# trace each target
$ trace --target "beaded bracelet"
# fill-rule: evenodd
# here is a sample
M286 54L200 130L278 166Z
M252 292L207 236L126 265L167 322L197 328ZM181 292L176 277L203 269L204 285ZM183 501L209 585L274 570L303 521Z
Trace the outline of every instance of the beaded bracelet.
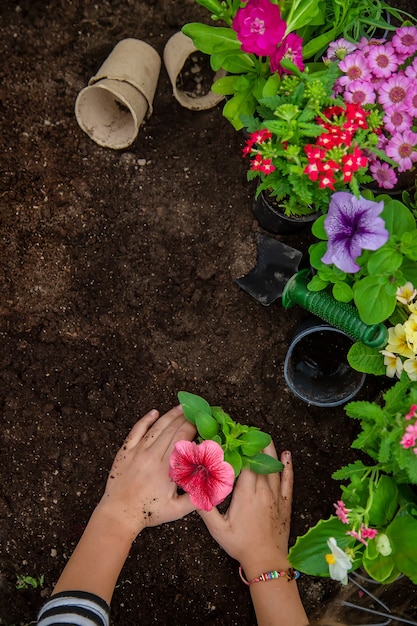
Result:
M266 572L261 574L257 577L249 581L244 578L243 573L242 566L239 566L239 574L243 582L249 587L252 583L261 582L266 582L270 580L277 579L284 576L286 577L288 582L292 580L298 579L301 573L293 568L289 568L288 572L284 570L280 571L275 570Z

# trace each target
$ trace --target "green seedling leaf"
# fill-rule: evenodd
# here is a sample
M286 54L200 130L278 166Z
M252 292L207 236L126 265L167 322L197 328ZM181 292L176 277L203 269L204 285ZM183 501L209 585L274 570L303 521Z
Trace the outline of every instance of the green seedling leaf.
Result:
M279 461L273 457L264 453L260 453L250 457L243 456L249 468L256 473L261 474L269 474L282 471L284 465Z
M270 435L259 430L251 429L246 433L242 434L239 439L242 443L241 450L243 455L248 456L253 456L259 453L268 446L271 441L271 437Z
M198 432L202 439L212 439L218 434L219 430L219 426L215 419L210 414L201 412L196 414L195 419L195 424Z
M239 475L242 469L242 458L239 452L235 450L230 450L230 449L225 451L224 456L224 460L230 464L234 468L235 478Z
M179 401L182 407L183 412L187 420L191 422L192 424L196 424L196 417L199 413L208 414L211 418L211 408L209 404L206 400L199 396L185 391L180 391L177 395Z

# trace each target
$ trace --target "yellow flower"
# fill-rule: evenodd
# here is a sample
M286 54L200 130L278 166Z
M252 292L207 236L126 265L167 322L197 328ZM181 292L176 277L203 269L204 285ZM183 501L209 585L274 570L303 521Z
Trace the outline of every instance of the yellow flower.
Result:
M399 354L407 358L414 356L414 352L408 344L407 339L406 333L404 327L406 325L398 324L396 326L388 329L388 342L385 348L387 352Z
M392 379L395 375L399 378L401 377L401 373L403 369L403 364L399 356L394 354L391 352L384 350L380 351L384 358L384 364L386 367L386 375Z
M414 359L408 359L404 362L403 367L407 374L411 381L417 381L417 358L412 358Z
M410 348L413 349L414 355L417 351L417 314L414 313L410 315L408 320L403 324L403 328L405 333L407 343ZM413 356L411 355L407 355L403 353L403 356Z
M404 304L408 304L411 303L413 299L417 296L417 289L415 289L412 283L409 280L406 284L398 288L396 293L396 297L398 301Z

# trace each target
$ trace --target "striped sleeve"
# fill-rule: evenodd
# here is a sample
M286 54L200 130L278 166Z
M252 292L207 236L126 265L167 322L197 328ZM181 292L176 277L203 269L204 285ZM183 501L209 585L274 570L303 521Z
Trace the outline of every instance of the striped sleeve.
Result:
M109 622L110 608L104 600L96 595L80 591L70 591L58 593L51 597L45 604L39 612L37 626L57 626L63 624L70 624L74 626L109 626Z

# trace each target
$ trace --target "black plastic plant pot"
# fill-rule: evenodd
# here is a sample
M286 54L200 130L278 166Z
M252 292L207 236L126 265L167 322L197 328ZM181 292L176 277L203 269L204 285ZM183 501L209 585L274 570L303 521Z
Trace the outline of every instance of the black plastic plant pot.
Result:
M253 212L255 217L263 229L274 234L285 235L295 234L304 230L316 220L320 213L316 212L307 215L297 216L287 216L270 202L266 194L262 191L258 197L254 199L253 206Z
M347 360L347 353L353 342L346 333L334 327L314 321L300 326L295 335L289 347L284 364L284 377L289 388L295 396L312 405L322 407L332 407L341 405L353 399L361 389L367 376L351 368Z

